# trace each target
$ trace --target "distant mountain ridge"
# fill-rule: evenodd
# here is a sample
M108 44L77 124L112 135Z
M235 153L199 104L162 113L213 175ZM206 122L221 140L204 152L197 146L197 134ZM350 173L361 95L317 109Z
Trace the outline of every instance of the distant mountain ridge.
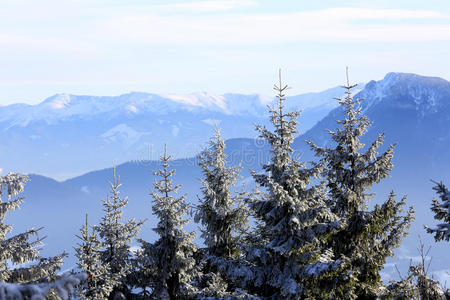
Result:
M216 112L228 115L253 116L260 116L267 113L266 105L271 104L272 100L257 94L249 95L228 93L223 95L215 95L204 92L188 94L172 94L162 95L139 92L133 92L117 96L92 96L65 94L56 94L35 105L20 103L4 106L0 106L0 122L10 122L11 126L19 126L24 127L34 122L44 121L49 124L66 120L72 118L79 118L100 116L112 118L119 115L129 116L148 113L153 113L157 115L163 115L180 112ZM332 98L343 93L339 86L317 93L308 93L290 97L289 106L297 109L301 108L306 110L323 106L335 108L336 106Z
M246 95L236 94L212 95L205 93L198 93L186 95L161 95L134 92L115 97L83 96L64 94L57 94L36 105L19 104L0 106L0 168L6 171L13 170L28 173L36 173L60 179L67 178L93 170L132 160L148 160L157 159L163 144L166 142L177 158L193 156L204 146L215 125L221 127L224 137L228 138L255 137L254 124L268 124L266 104L272 104L271 100L258 95ZM336 104L333 98L343 94L341 88L337 87L318 93L311 93L289 97L289 108L303 110L303 120L300 129L305 131L326 115Z
M450 143L450 133L448 129L450 125L450 82L438 77L428 77L406 73L388 73L382 81L369 81L363 90L354 94L360 101L363 112L369 117L373 124L368 132L367 139L373 140L377 134L382 132L386 133L386 143L398 143L399 150L408 147L426 157L428 153L434 153L440 157L449 153L447 148L440 146ZM315 125L304 135L296 141L296 147L300 149L304 139L311 139L322 145L330 141L326 129L334 130L338 124L334 121L342 118L343 113L340 107L334 109L324 118ZM409 147L413 143L424 147L433 145L438 148L418 151L417 147Z

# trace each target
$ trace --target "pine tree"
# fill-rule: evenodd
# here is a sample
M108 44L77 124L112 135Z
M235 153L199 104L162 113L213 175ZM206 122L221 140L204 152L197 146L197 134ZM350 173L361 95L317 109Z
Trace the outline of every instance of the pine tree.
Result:
M392 162L394 145L390 146L384 153L378 155L378 149L382 144L385 135L381 134L365 151L361 138L366 132L371 123L367 116L363 115L359 99L353 98L351 90L357 85L350 85L347 74L346 94L344 98L337 99L345 114L344 120L337 121L340 126L336 131L329 131L335 147L320 147L309 141L310 145L325 166L323 173L328 188L332 211L338 215L343 228L333 237L330 245L336 258L346 262L346 271L330 278L336 296L351 299L355 298L374 297L383 292L383 288L379 272L383 267L386 257L393 256L393 249L399 246L402 238L414 217L412 207L406 214L402 215L405 199L396 202L393 191L389 196L387 201L381 206L377 205L372 211L368 211L367 206L369 199L374 195L367 193L373 184L388 176L393 167Z
M161 156L162 168L153 174L161 178L153 183L155 191L151 193L154 201L152 208L154 214L158 217L159 221L157 227L153 230L161 237L153 244L142 244L143 251L140 254L152 255L147 260L153 264L153 269L157 271L154 275L150 284L153 290L152 297L156 299L185 299L194 293L194 289L191 282L195 273L194 267L195 261L193 257L196 247L193 243L195 233L186 233L182 227L189 221L184 218L189 206L185 202L185 195L178 197L173 196L179 189L180 185L173 185L172 180L175 170L170 170L169 167L170 156L168 156L165 147L163 156Z
M297 118L301 113L297 111L289 112L284 111L285 92L289 87L282 84L280 71L280 84L273 87L277 92L278 103L276 107L269 107L271 115L271 122L274 127L274 132L262 126L256 126L261 138L267 141L271 147L271 161L263 165L264 173L259 174L253 171L253 176L256 182L263 191L262 196L252 200L249 205L254 215L260 222L258 236L262 241L253 250L249 248L248 259L255 264L252 281L254 286L253 291L262 296L280 299L297 299L310 296L316 280L326 271L334 270L339 266L339 262L334 261L329 252L323 245L328 237L339 225L334 214L328 209L323 185L319 183L313 184L314 178L318 176L321 169L320 165L314 164L309 168L294 157L291 145L297 133Z
M80 289L81 291L80 296L84 299L106 299L113 289L116 282L107 277L110 272L109 265L102 262L100 252L102 245L94 231L90 232L89 233L88 216L86 213L86 222L80 230L80 235L76 236L82 241L75 250L79 268L87 274L87 279L85 285Z
M217 127L214 137L210 139L208 148L201 153L199 163L203 175L201 179L202 187L202 195L195 217L195 222L199 222L204 226L201 230L206 248L201 261L203 276L203 282L200 286L203 296L218 297L224 297L233 295L233 282L227 277L226 270L233 260L239 257L240 252L239 247L241 233L245 230L247 219L247 213L240 198L240 194L233 195L232 189L236 184L239 177L239 167L226 167L225 142L220 135L220 131Z
M12 225L2 223L8 211L18 209L24 198L18 195L23 192L25 183L28 179L27 176L15 173L10 173L4 176L0 176L0 241L1 245L0 250L0 282L15 283L44 282L48 282L56 279L56 272L63 263L62 259L67 255L65 253L51 258L43 258L39 256L40 249L35 247L41 243L43 239L38 236L39 229L32 229L22 233L8 237L8 235L12 230ZM29 240L35 236L35 240L31 241Z
M436 186L433 188L437 193L439 195L440 201L434 198L431 209L435 214L434 218L443 222L443 223L438 224L436 228L431 228L426 226L427 232L433 234L437 242L443 240L450 241L450 192L446 186L441 182L439 183L435 182Z
M109 271L102 274L100 280L110 285L115 286L109 296L109 300L119 296L124 297L131 295L128 286L127 277L132 272L130 242L137 236L140 226L144 223L141 221L137 222L133 219L123 222L123 210L128 202L128 198L120 198L119 191L120 184L114 168L113 178L113 182L110 182L111 191L109 196L103 201L105 215L103 216L99 225L94 227L95 232L99 234L103 248L100 253L102 264L106 265L105 270Z

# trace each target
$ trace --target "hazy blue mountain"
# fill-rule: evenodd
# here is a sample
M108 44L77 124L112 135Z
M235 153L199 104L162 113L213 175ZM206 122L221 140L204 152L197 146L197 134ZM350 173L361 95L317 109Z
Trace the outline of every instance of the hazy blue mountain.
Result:
M36 105L17 104L6 106L0 106L0 166L4 171L13 170L28 173L36 173L60 179L68 178L94 170L132 160L155 160L166 142L176 158L181 158L196 155L212 133L215 123L222 128L224 138L255 137L254 123L267 124L267 106L272 100L256 95L229 94L221 95L213 95L202 93L183 95L160 95L136 92L114 97L103 97L57 94ZM304 113L301 130L305 131L326 115L336 104L333 98L343 94L341 88L333 88L319 93L310 93L291 97L289 106L303 109Z
M112 167L88 173L65 181L59 182L47 177L32 174L25 190L25 202L20 210L8 215L6 221L15 225L15 230L23 230L27 228L43 226L42 234L47 235L43 255L50 255L59 251L67 251L71 257L65 261L67 267L74 265L75 261L72 246L78 242L76 237L87 213L91 224L97 224L99 219L103 215L101 202L109 191L109 182L112 178L113 172ZM154 177L152 172L160 168L159 161L133 161L116 166L116 172L122 184L120 189L121 195L129 197L129 204L125 211L125 218L147 219L140 236L151 241L156 235L152 230L156 225L156 221L151 214L151 204L150 190L153 186ZM227 141L227 153L230 163L242 165L241 184L249 181L250 177L249 169L258 169L261 163L268 159L268 147L257 140L240 138ZM179 194L186 193L188 202L195 205L197 197L200 193L200 170L197 164L197 157L173 160L171 165L176 171L173 183L182 184ZM196 231L197 225L189 223L188 228Z

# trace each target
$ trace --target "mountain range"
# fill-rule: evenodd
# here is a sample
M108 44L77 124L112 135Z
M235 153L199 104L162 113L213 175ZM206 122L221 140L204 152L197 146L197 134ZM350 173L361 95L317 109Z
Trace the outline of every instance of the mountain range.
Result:
M361 108L373 123L362 141L370 144L381 132L385 133L385 142L381 150L395 143L394 167L391 176L372 189L376 193L371 205L384 201L392 189L399 198L407 194L407 203L415 208L416 220L394 259L389 260L383 273L386 280L395 275L394 264L398 264L401 270L405 270L411 260L417 261L418 234L427 245L433 245L430 253L433 257L431 272L442 281L450 281L450 263L447 258L449 245L442 243L434 243L432 237L423 230L423 226L435 224L430 210L431 200L434 196L431 179L450 183L450 82L440 78L401 73L388 73L382 80L368 82L361 91L355 90L356 97L361 99ZM58 249L73 253L71 248L76 242L75 235L83 223L85 213L89 213L91 223L96 223L101 213L101 201L108 193L108 182L112 177L112 168L104 168L62 181L38 175L30 175L31 181L25 189L26 201L21 210L7 217L19 230L32 226L44 226L48 236L44 253L55 254ZM198 134L207 139L212 129L210 125L200 121L208 115L213 119L223 118L219 126L231 124L223 130L229 135L233 127L241 137L227 140L227 151L229 163L242 165L242 183L251 186L250 169L259 170L261 164L269 159L268 146L257 139L244 137L253 128L252 121L267 125L267 111L263 112L261 97L255 97L252 101L244 97L248 102L261 103L253 115L245 104L241 114L237 108L240 100L235 99L236 110L231 109L233 101L227 98L218 104L193 105L180 103L186 109L178 111L175 104L172 112L167 112L167 121L174 116L184 116L200 116L195 124L203 123L208 126L194 128L204 131ZM305 162L315 159L304 140L311 140L320 145L330 145L331 141L326 130L336 129L336 121L344 116L342 110L333 98L343 94L343 89L335 88L314 96L327 98L307 101L304 94L287 100L290 109L301 108L301 103L312 103L299 118L300 125L305 124L306 131L297 137L294 142L295 155ZM130 200L125 216L147 219L140 236L151 241L156 235L151 231L157 221L151 216L151 200L149 193L154 179L151 171L160 168L156 159L139 159L117 165L117 171L123 184L122 195L128 195ZM22 133L20 140L40 125L43 135L51 128L57 132L58 128L76 127L78 123L87 132L92 129L86 125L98 123L113 125L112 121L97 121L101 118L119 120L112 109L97 115L94 108L89 108L91 119L87 118L84 110L82 116L62 114L58 118L48 113L48 119L25 121L30 119L24 117L12 127L4 127L2 132L17 137ZM196 156L174 160L172 165L177 171L175 182L183 185L180 193L188 193L188 201L195 205L199 192L199 183L197 179L200 175ZM81 140L79 147L85 147L85 152L67 151L70 155L67 160L85 161L90 145ZM308 125L308 111L320 111L321 119L316 117L316 123ZM179 129L178 138L184 141L191 138L189 133L193 128ZM2 116L0 125L12 124L14 118ZM166 133L172 130L168 123L158 129ZM100 148L93 148L92 156L101 155ZM59 141L48 132L47 141ZM161 146L164 133L160 133L157 140ZM49 163L50 159L41 158L41 164ZM196 230L196 224L189 224L189 229ZM73 254L67 264L74 265ZM47 99L42 105L54 102ZM177 146L171 146L176 155ZM1 152L2 164L6 160ZM180 126L187 126L186 120ZM123 117L119 108L118 116ZM249 123L244 128L245 119ZM132 117L133 122L140 119ZM107 126L99 131L105 132ZM56 163L62 163L59 157Z
M193 156L199 152L213 131L214 125L221 126L224 137L229 138L255 137L254 124L267 124L267 105L273 104L273 99L257 95L228 94L222 95L212 95L205 93L199 93L184 95L161 95L134 92L115 97L100 97L57 94L36 105L16 104L0 107L0 166L5 172L10 170L37 173L59 179L65 179L96 169L102 168L132 160L150 160L157 159L164 141L177 158ZM342 90L338 87L318 93L310 93L289 97L289 109L303 109L303 121L300 129L305 132L337 106L333 98L342 95Z

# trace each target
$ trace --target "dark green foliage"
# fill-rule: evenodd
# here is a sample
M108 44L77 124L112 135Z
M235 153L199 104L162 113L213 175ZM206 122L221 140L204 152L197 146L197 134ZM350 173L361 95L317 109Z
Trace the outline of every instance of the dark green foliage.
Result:
M440 200L434 199L432 205L431 209L435 214L434 218L444 223L438 224L436 228L432 228L426 227L428 233L434 234L435 240L438 241L443 241L441 240L450 241L450 193L446 186L441 182L439 183L435 182L437 185L433 188L439 196Z

